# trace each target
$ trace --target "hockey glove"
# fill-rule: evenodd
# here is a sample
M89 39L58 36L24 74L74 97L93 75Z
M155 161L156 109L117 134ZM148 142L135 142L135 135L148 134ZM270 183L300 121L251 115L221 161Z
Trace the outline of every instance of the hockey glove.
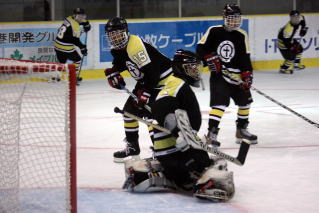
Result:
M91 27L90 23L88 22L90 21L88 21L81 23L83 26L84 31L86 32L90 31Z
M85 45L84 47L83 47L80 49L83 56L87 56L88 52L87 48L86 47Z
M308 27L302 27L299 33L299 34L301 37L305 36L308 30Z
M250 89L251 86L253 82L253 73L250 71L245 71L241 73L241 77L243 82L241 85L242 88L246 89Z
M217 73L221 72L221 61L218 55L216 54L209 54L205 56L204 57L204 58L211 72L213 72Z
M303 49L300 43L295 42L290 49L294 54L298 54L303 52Z
M123 86L124 88L126 84L123 78L118 71L116 71L112 68L106 68L104 72L107 78L108 78L108 82L111 87L118 89L123 89Z
M139 107L140 108L142 108L149 102L150 94L146 89L141 89L137 90L138 108Z

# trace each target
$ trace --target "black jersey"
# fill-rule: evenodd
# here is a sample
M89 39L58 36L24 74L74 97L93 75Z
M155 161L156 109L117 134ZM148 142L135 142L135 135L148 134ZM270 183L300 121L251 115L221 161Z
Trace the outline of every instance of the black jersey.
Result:
M151 45L143 40L139 37L135 35L130 35L128 44L126 49L118 50L111 49L111 53L113 56L113 64L116 70L121 71L128 70L132 77L137 81L146 89L150 90L164 85L164 81L168 76L172 74L171 60L162 54Z
M248 36L246 31L239 29L231 31L227 31L222 25L210 27L198 43L196 53L202 57L209 54L214 53L219 55L223 65L233 74L239 77L240 73L244 71L252 71L252 67L250 57L250 52L249 41ZM224 75L225 80L229 82L229 83L238 84L230 79Z
M280 49L287 49L291 48L294 42L293 39L299 27L303 28L307 25L306 24L304 16L300 16L302 17L302 19L299 24L295 25L294 25L289 21L285 26L280 29L278 35L277 44Z
M165 86L159 93L154 104L152 106L152 112L155 120L161 125L166 127L167 117L168 114L174 114L176 109L182 109L186 111L193 129L197 131L200 129L201 123L201 114L199 105L195 94L187 83L181 79L172 75L167 78ZM156 155L164 155L170 153L174 151L179 151L175 147L176 141L176 137L170 134L154 129L154 149Z
M72 52L75 50L75 46L79 47L80 49L86 46L82 44L80 40L81 32L81 28L79 23L71 16L70 16L66 18L65 19L63 23L58 30L58 32L54 42L54 45L55 49L64 52Z

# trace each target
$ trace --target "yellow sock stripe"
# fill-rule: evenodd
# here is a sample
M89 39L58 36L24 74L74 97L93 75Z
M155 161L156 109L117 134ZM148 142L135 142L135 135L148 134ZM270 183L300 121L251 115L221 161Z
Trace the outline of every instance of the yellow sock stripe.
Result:
M214 108L210 110L209 115L214 116L220 117L221 119L222 115L223 117L224 111L219 109Z
M135 128L139 126L138 122L136 121L132 122L124 122L124 127L133 128Z
M246 116L249 115L250 109L238 109L238 113L237 114L242 116Z

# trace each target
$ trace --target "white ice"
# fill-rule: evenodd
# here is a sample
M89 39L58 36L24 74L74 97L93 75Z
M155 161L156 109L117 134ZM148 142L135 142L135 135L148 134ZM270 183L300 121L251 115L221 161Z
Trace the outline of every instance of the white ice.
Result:
M236 190L234 198L227 203L219 204L201 201L190 196L173 193L134 194L121 190L124 179L124 173L123 164L113 163L113 152L123 148L124 129L121 115L113 113L113 109L117 106L122 108L128 96L125 92L109 87L106 80L84 80L81 85L77 87L77 109L78 191L78 213L112 212L116 213L133 212L147 213L154 212L166 212L183 213L187 212L254 213L319 213L319 129L313 125L257 93L252 91L254 101L251 109L249 130L258 135L259 141L258 145L251 146L245 165L241 167L228 162L229 170L234 171L234 178ZM314 122L319 123L319 68L308 68L302 71L297 71L293 74L280 74L276 71L256 71L254 78L254 87ZM220 125L219 139L222 143L221 150L236 157L239 148L234 139L237 108L233 103L227 109ZM209 95L208 74L204 74L204 79L206 90L195 89L200 105L203 116L203 120L200 135L206 133L208 123ZM140 124L140 135L141 157L147 157L151 155L149 147L151 144L145 124ZM135 82L131 79L126 79L129 90L133 88Z

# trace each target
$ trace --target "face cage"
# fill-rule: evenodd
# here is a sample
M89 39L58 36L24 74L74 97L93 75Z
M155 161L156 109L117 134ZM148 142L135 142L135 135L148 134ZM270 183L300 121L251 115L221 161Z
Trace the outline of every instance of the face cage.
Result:
M107 33L106 36L111 47L111 49L121 49L127 46L128 40L128 33L124 30L115 30L117 31L112 31Z
M76 14L74 17L75 20L79 23L85 22L86 20L87 15L85 14Z
M224 21L226 28L230 30L234 30L238 29L241 25L242 21L241 20L241 15L228 15L224 17Z
M186 75L190 76L192 78L196 81L200 80L200 73L199 68L200 64L194 63L189 63L187 64L183 64L182 66L185 71Z
M290 20L293 25L295 25L299 24L301 20L300 21L300 16L298 15L294 15L296 16L292 16L291 15Z

